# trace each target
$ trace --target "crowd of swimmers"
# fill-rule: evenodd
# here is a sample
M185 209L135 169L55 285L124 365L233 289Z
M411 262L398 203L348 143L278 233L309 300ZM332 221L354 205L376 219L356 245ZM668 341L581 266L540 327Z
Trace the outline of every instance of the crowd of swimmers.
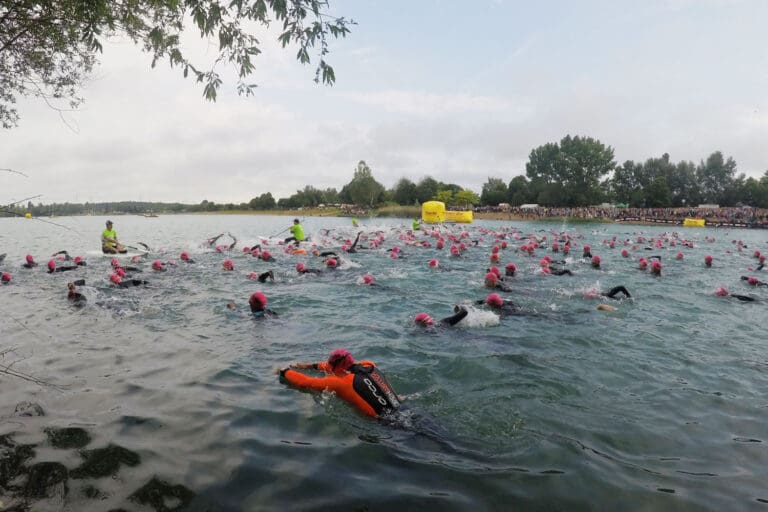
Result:
M398 243L414 250L434 247L441 250L449 245L450 258L462 258L471 247L490 246L489 265L484 269L482 281L487 293L486 297L454 305L452 313L437 321L426 312L418 312L411 320L416 327L427 329L449 329L461 325L470 314L470 304L490 311L501 317L526 313L526 307L502 295L512 293L515 280L519 277L519 268L509 261L500 269L502 251L510 249L520 256L531 258L543 252L535 271L543 276L574 276L577 269L567 267L576 261L599 272L603 264L601 257L577 236L564 233L525 235L514 229L491 230L479 226L473 238L467 230L457 233L413 224L412 229L398 231ZM276 371L284 381L297 387L318 390L330 390L368 416L379 417L400 409L402 399L395 392L375 363L368 361L356 362L351 353L343 349L333 350L326 361L307 363L293 363ZM354 254L362 250L378 250L394 259L406 258L405 252L398 244L387 248L387 235L381 231L369 233L358 231L353 241L340 235L333 238L332 244L340 246L339 252L309 243L299 220L295 219L290 229L291 236L280 242L287 254L314 256L322 263L319 269L301 261L295 263L295 273L301 276L310 275L337 274L343 260L339 254ZM628 259L631 250L657 253L677 245L689 248L695 244L676 233L666 233L653 238L635 237L621 240L614 236L603 241L606 250L622 247L621 256ZM114 288L128 288L149 285L149 280L138 277L149 261L146 254L131 257L130 263L113 258L108 281ZM57 251L45 265L48 273L76 271L87 264L81 256L71 257L67 251ZM268 306L268 299L264 291L255 291L248 298L249 314L258 319L276 318L280 315ZM635 296L623 285L616 285L607 290L589 289L582 293L585 298L609 299L614 301L633 300ZM231 233L221 233L205 240L202 244L206 249L221 253L233 253L238 241ZM119 242L112 222L108 221L102 236L104 253L119 253L126 247ZM661 276L663 267L661 254L649 254L638 259L637 270ZM85 284L85 279L74 279L67 284L67 299L78 306L88 302L81 289ZM269 242L266 238L259 245L243 248L243 252L265 262L276 262L275 258L265 247ZM756 302L758 297L730 292L720 285L713 294L719 297L728 297L744 302ZM276 280L274 270L248 273L248 278L263 283ZM165 272L177 262L154 260L148 265L152 272ZM751 287L767 287L767 283L754 276L742 275L739 280ZM748 268L756 272L763 270L766 256L759 251L754 251L755 265ZM433 257L425 266L434 271L451 271ZM39 266L33 255L27 255L20 267L31 270ZM374 277L367 272L357 281L362 285L379 286ZM234 271L234 260L228 257L222 261L222 271ZM734 239L732 252L743 252L749 248L741 242ZM616 306L601 302L596 308L602 311L616 311ZM195 263L184 250L178 257L185 264ZM714 257L705 255L703 268L712 268ZM0 279L3 284L11 283L12 275L3 271ZM573 247L581 251L580 259L570 256ZM318 371L325 375L316 377L300 371ZM239 309L235 302L228 302L226 309ZM682 260L685 256L680 250L674 259ZM323 237L331 237L331 230L324 230ZM4 263L5 255L0 255L0 264ZM228 243L219 243L226 235Z

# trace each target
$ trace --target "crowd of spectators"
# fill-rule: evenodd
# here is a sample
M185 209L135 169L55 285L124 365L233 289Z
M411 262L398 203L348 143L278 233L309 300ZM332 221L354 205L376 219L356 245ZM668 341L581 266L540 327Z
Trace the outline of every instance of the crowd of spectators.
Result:
M532 220L566 218L605 220L611 220L617 222L632 222L681 225L685 218L705 219L707 225L714 226L768 228L768 210L746 207L693 208L689 207L667 208L620 208L596 206L592 207L513 207L499 206L495 207L486 206L474 208L476 213L492 212L506 214L512 219Z

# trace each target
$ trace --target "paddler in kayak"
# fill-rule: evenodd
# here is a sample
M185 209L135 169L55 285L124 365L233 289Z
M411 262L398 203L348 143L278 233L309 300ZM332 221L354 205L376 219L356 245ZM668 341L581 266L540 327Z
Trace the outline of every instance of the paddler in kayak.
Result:
M123 253L127 253L127 248L118 242L117 232L113 228L113 224L111 220L106 220L106 229L103 230L101 238L102 242L102 250L104 254Z
M293 226L290 227L290 231L292 236L285 239L284 242L286 244L292 241L299 245L300 242L304 241L304 232L302 227L298 218L293 220Z

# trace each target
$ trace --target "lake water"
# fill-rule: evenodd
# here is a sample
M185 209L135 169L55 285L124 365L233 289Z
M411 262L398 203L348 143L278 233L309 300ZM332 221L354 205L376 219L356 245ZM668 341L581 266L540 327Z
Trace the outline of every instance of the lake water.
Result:
M46 218L62 227L35 220L0 219L0 251L8 254L0 269L14 274L11 284L0 287L0 351L11 349L0 361L59 387L43 386L0 374L0 500L7 506L32 503L38 511L177 510L631 510L768 510L768 337L766 331L768 287L751 287L739 277L750 274L768 282L767 272L752 272L755 248L768 253L766 231L677 229L695 244L644 251L645 243L623 259L624 239L657 238L665 228L643 226L484 221L439 229L480 241L455 260L446 249L422 248L407 246L398 237L410 220L362 219L360 230L386 236L382 248L345 255L333 276L297 276L296 261L321 268L321 258L288 255L274 246L275 263L265 263L239 251L290 226L289 217L213 216L113 217L120 239L168 251L149 259L175 259L185 249L196 262L154 273L143 261L145 287L118 289L109 287L109 259L94 255L105 217ZM347 347L357 358L374 360L409 404L413 421L401 429L364 418L335 396L302 392L280 383L273 369L293 361L320 361L336 347ZM499 318L478 305L456 329L424 329L413 326L413 314L425 310L437 319L451 315L453 306L486 297L483 279L494 240L479 229L506 230L509 248L501 251L500 266L513 261L519 268L505 296L520 305L526 314ZM545 276L536 270L541 256L564 257L540 247L532 258L517 252L512 228L541 237L559 231L577 237L567 264L574 276ZM335 250L356 232L347 218L306 218L302 224L314 241ZM88 265L74 272L48 274L42 269L50 254L61 249L86 257ZM596 311L597 300L583 297L586 289L606 290L621 283L635 299L611 302L616 312ZM246 313L249 294L262 289L280 318L255 320ZM237 250L226 256L200 247L200 241L227 230L238 238ZM66 300L66 282L84 277L88 306L76 309ZM639 256L661 255L664 267L660 278L636 269ZM749 303L712 295L719 285L759 300ZM600 271L579 257L585 242L603 259ZM23 401L40 405L45 416L21 416L13 410ZM55 432L85 435L85 440L57 446ZM247 273L274 270L275 283L250 281ZM35 491L30 481L53 469L47 489ZM44 265L31 271L20 267L28 252ZM369 271L382 287L361 286L360 277ZM393 260L386 249L399 244L406 258ZM220 270L225 257L234 259L235 272ZM432 271L426 263L436 256L445 271ZM14 453L18 464L10 477L7 467ZM706 253L715 257L712 268L703 267ZM612 249L604 243L615 235L619 243ZM736 238L748 247L737 252Z

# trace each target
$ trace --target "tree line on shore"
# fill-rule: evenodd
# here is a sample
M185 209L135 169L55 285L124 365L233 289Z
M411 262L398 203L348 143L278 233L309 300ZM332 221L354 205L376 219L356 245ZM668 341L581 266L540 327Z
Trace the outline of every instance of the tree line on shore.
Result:
M247 210L267 211L339 205L352 205L365 211L384 206L413 206L431 200L438 200L453 208L465 209L506 204L513 206L535 203L547 207L580 207L607 203L636 208L692 207L701 204L715 204L726 207L745 206L768 208L768 170L759 180L737 172L736 161L717 150L696 165L690 161L673 162L668 154L642 162L626 161L618 166L614 159L614 149L593 138L567 135L558 143L547 143L532 150L524 174L512 177L508 182L502 177L489 177L478 194L457 184L445 183L428 176L416 182L402 176L390 190L377 181L367 163L361 160L354 170L352 179L338 191L334 188L319 189L309 184L289 197L277 199L268 191L255 196L247 203L217 203L205 200L197 204L143 202L132 201L103 203L10 204L1 215L62 215L103 214L117 212L141 214L150 211L169 213L184 213Z

